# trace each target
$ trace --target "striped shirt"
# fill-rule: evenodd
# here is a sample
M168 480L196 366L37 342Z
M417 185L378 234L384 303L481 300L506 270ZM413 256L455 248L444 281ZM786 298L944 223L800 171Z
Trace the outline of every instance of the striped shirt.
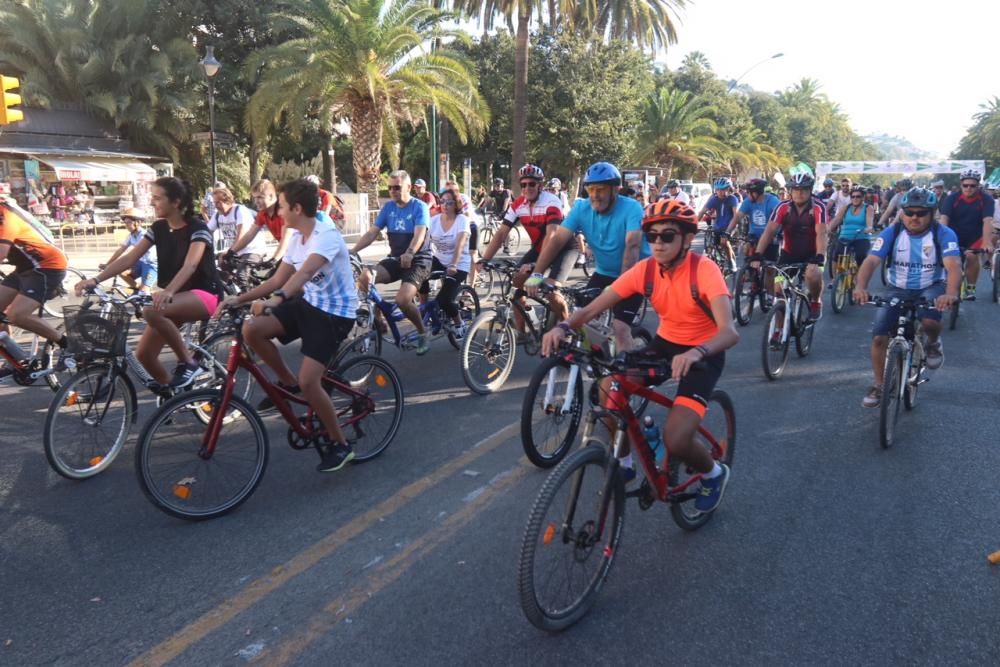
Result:
M359 303L351 267L348 249L340 233L332 223L316 220L314 229L306 240L298 230L291 230L287 251L281 261L294 267L297 272L310 255L319 255L328 261L305 283L303 299L309 304L329 314L352 319L356 317L356 313Z
M959 257L960 253L957 237L952 229L935 223L921 236L913 236L904 229L895 229L896 225L902 226L903 223L896 223L886 228L873 242L870 254L882 258L892 253L888 275L889 283L894 287L901 289L922 290L944 280L944 270L942 262L938 259L934 239L934 227L938 230L938 243L943 257ZM894 248L890 248L894 235L896 236Z

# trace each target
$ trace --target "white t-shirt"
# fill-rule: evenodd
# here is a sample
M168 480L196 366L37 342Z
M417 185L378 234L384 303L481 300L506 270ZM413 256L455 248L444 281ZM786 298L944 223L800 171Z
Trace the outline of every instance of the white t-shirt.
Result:
M849 193L845 194L842 190L838 189L826 200L827 204L827 211L830 215L849 205L851 201Z
M208 223L209 230L213 232L217 252L228 250L236 241L243 234L253 231L255 227L255 212L242 205L236 203L226 215L217 210ZM266 241L264 235L258 234L238 255L256 254L261 255L266 254Z
M470 232L470 224L468 218L459 213L450 229L446 231L443 227L441 214L431 217L427 243L433 250L434 257L446 267L451 265L454 260L456 243L460 234ZM461 271L468 272L472 266L467 242L462 245L462 253L456 268Z
M355 318L359 302L350 262L349 251L340 233L332 223L316 220L315 227L304 243L302 233L297 230L291 230L288 247L281 261L294 267L298 271L310 255L316 254L328 259L327 263L305 284L303 297L306 302L320 310L330 314L351 319Z
M661 198L668 199L673 199L682 203L686 204L690 206L691 204L691 199L688 193L681 189L678 191L677 195L673 196L669 194L669 191L664 195L661 196Z

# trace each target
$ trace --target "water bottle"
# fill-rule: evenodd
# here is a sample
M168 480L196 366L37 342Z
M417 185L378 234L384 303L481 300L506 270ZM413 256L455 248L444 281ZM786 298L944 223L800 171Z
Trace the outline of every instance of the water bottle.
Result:
M0 331L0 343L10 356L18 362L22 362L29 358L29 354L5 331Z
M540 327L540 319L536 311L535 307L529 306L526 310L528 318L533 326L537 331Z
M657 467L660 467L665 459L666 450L662 442L660 429L651 416L647 415L643 417L643 425L644 435L650 448L654 453Z

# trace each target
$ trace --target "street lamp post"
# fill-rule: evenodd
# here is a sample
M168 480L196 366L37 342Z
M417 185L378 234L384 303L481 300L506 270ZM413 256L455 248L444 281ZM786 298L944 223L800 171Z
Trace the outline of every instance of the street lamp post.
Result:
M779 52L760 61L754 64L745 71L736 79L729 84L727 92L731 92L742 79L755 68L771 60L783 57L783 53Z
M199 62L208 80L209 91L210 137L211 173L212 187L217 181L217 172L215 146L214 125L214 78L223 65L214 57L214 46L207 44L205 57Z

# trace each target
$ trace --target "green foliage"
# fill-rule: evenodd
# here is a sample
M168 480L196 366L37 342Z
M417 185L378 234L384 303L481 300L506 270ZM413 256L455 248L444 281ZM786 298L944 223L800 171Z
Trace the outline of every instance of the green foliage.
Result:
M973 116L973 123L961 140L958 147L951 157L959 159L985 159L987 163L987 175L994 168L1000 165L1000 97L995 97L980 105L980 111Z

